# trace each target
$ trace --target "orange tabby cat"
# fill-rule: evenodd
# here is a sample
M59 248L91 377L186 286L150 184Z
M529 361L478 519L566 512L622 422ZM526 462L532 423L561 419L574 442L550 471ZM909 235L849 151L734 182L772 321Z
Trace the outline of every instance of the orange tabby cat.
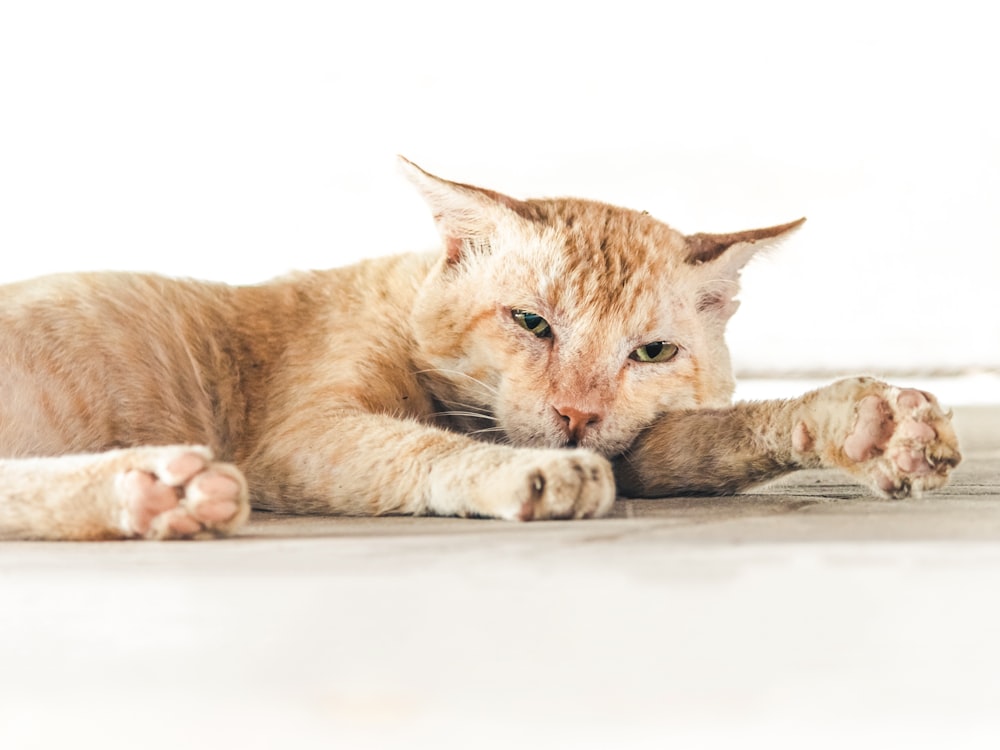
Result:
M0 287L0 537L49 539L168 538L230 533L246 520L250 507L304 513L464 515L524 520L599 516L608 512L618 492L635 495L732 492L802 467L841 467L886 495L901 496L941 486L959 459L954 432L932 396L862 378L846 380L790 401L729 405L733 383L723 328L735 310L739 271L752 256L802 223L724 235L683 235L643 213L576 199L519 201L491 191L441 180L404 161L403 168L427 199L443 239L443 251L372 260L337 270L297 274L258 286L238 287L136 274L71 274Z

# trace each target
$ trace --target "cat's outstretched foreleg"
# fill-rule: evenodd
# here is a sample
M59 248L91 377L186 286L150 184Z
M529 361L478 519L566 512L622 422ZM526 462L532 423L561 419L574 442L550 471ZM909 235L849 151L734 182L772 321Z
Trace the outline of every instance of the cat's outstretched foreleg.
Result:
M590 450L520 448L477 441L461 434L385 415L347 412L334 417L336 429L311 437L309 451L300 448L308 423L294 424L270 432L287 438L272 439L245 463L254 495L254 507L296 513L332 513L356 515L426 514L523 520L566 519L603 516L611 509L616 495L611 462Z
M249 514L248 492L244 476L232 465L213 462L210 450L200 446L170 446L121 449L104 453L37 458L0 459L0 538L85 540L135 538L164 539L225 535L241 525Z
M791 400L739 403L726 409L677 412L666 416L645 431L627 453L616 460L615 471L620 494L651 497L690 493L729 494L803 468L837 468L851 474L885 497L905 497L942 487L961 458L949 414L945 413L932 395L918 390L897 388L871 378L860 377L842 380Z

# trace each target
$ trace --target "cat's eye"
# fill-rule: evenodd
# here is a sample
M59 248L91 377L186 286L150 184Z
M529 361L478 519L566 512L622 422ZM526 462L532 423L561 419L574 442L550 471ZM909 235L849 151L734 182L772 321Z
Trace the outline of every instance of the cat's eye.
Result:
M547 338L552 336L551 329L547 321L539 315L528 311L517 309L513 309L511 312L513 318L519 325L539 338Z
M645 363L656 363L669 361L676 355L679 349L677 345L664 341L657 341L648 343L635 349L629 356L633 360Z

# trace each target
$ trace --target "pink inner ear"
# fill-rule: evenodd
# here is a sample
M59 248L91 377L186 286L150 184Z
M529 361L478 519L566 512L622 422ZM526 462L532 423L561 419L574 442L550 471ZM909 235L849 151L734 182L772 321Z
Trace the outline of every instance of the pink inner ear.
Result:
M456 264L460 259L462 254L463 244L463 240L459 238L450 236L446 238L446 250L448 262L450 264Z
M705 312L711 310L717 310L723 307L728 301L723 295L717 292L707 292L701 294L698 299L697 308L698 312Z
M704 292L698 296L697 309L699 313L708 313L719 314L727 318L733 315L739 307L739 302L723 292Z

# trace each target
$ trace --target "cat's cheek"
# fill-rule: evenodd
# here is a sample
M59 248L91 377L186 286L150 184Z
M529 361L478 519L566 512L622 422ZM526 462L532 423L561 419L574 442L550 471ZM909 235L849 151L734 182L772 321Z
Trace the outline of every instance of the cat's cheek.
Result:
M719 400L716 390L699 367L689 360L674 367L666 365L663 372L655 374L651 380L642 384L642 389L647 395L647 400L656 404L659 413L671 410L701 408L709 407Z
M528 391L517 394L509 395L496 409L497 422L510 444L521 447L548 448L556 448L565 446L567 442L565 434L558 422L558 415L546 401L537 398Z
M509 444L519 447L546 448L559 447L561 443L556 439L554 431L550 433L539 426L534 420L508 419L499 418L500 425Z

